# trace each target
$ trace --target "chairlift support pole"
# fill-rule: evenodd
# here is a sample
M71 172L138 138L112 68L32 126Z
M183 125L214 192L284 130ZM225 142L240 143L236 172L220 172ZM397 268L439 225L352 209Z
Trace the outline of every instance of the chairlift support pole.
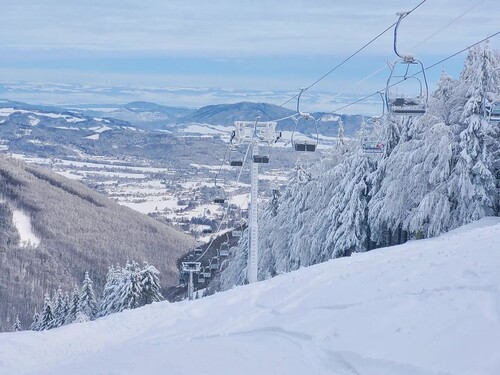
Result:
M184 272L188 272L189 274L188 290L187 292L189 301L194 299L194 288L193 273L197 273L200 272L201 268L201 263L199 262L183 262L182 265L182 271Z
M235 132L234 141L239 144L250 144L252 148L251 184L250 199L249 222L249 228L248 232L249 238L249 247L247 263L247 279L248 283L255 283L258 279L258 251L259 247L258 228L258 199L259 177L259 164L262 163L268 164L269 158L259 154L259 144L270 146L278 140L280 135L275 129L277 124L275 121L263 122L235 121Z
M249 284L257 281L258 261L258 197L259 175L259 163L252 162L251 182L250 209L250 226L249 230L250 236L249 241L248 266L248 272L247 276ZM259 147L258 142L253 142L252 149L252 158L259 155Z
M193 275L193 271L190 271L189 274L188 292L188 298L189 300L193 300L194 298L194 288Z

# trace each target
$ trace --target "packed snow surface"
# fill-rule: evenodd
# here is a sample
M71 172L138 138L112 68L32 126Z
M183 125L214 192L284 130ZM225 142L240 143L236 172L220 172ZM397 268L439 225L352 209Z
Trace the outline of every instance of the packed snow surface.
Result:
M199 300L176 303L160 303L114 315L91 322L71 325L45 332L4 333L0 335L0 374L192 374L317 374L360 375L500 374L500 218L488 218L433 239L423 240L334 260L251 285L240 287Z

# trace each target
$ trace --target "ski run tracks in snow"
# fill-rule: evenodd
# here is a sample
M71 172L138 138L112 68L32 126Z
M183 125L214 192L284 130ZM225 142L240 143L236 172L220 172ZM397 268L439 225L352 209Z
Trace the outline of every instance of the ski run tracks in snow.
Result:
M0 335L0 374L51 374L303 374L376 375L471 374L500 374L500 218L487 218L434 239L415 241L399 246L377 250L309 267L262 282L238 288L193 302L160 303L110 316L87 323L75 324L44 332L5 333Z

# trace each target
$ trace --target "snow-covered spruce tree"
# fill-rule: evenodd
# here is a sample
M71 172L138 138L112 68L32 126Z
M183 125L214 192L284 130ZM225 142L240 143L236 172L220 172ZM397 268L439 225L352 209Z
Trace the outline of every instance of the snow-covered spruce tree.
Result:
M340 118L338 122L338 127L337 142L337 146L339 147L343 147L345 143L344 136L344 128L342 119Z
M39 328L40 331L44 330L48 330L52 328L53 328L54 320L53 310L52 309L50 297L47 293L45 296L44 304L40 321Z
M456 94L459 82L455 79L446 73L445 69L443 68L441 76L437 84L437 89L430 95L429 109L432 113L433 116L437 117L437 121L449 126L457 123L459 118L456 114L459 112L452 110L459 105L459 96Z
M66 325L75 321L78 313L78 309L80 298L80 293L77 286L75 286L75 287L72 294L69 305L69 310L65 323Z
M369 179L373 183L372 196L368 209L372 240L380 244L387 245L391 244L392 234L397 233L396 243L403 242L408 233L421 232L428 236L436 235L448 229L450 220L450 208L446 185L450 172L450 166L452 155L453 136L450 128L441 121L449 115L443 112L442 97L437 92L429 103L429 109L426 115L412 121L407 119L401 122L401 130L398 142L391 151L381 162L377 171Z
M392 162L391 155L400 142L403 125L401 119L391 115L386 115L382 120L380 125L382 129L380 132L384 141L384 150L383 155L377 166L376 170L367 177L367 183L370 187L370 201L368 209L368 224L371 230L371 239L379 244L383 242L383 235L384 223L377 214L373 214L373 208L378 206L380 211L382 206L385 202L385 196L383 192L383 185L390 174L389 170Z
M21 323L18 316L16 316L15 321L13 327L13 331L16 332L22 331L22 328Z
M138 265L135 261L128 261L122 272L123 272L123 282L122 286L119 291L120 311L127 309L133 309L141 306L141 278L140 269Z
M64 320L63 320L61 325L64 325L69 323L70 312L71 304L71 300L69 294L66 292L64 295L63 303L62 316L64 316Z
M40 320L41 318L38 312L35 310L32 320L32 322L30 326L30 330L35 331L39 331L40 329Z
M271 188L271 195L272 193L271 202L271 207L272 215L275 216L277 215L279 204L279 198L281 195L279 187L277 181L273 181Z
M450 176L454 150L457 146L453 134L453 128L450 126L453 120L452 110L456 104L456 89L459 82L448 76L444 70L437 84L437 88L430 97L428 109L428 113L417 122L415 128L415 140L419 155L418 160L411 170L411 176L408 183L414 186L412 199L413 203L408 215L403 224L404 229L411 233L421 232L427 237L432 237L448 230L451 224L451 205L447 185Z
M243 231L241 238L240 237L236 252L230 254L231 259L227 267L220 275L220 284L223 291L231 288L236 285L244 285L247 281L247 261L249 244L248 241L248 228Z
M62 291L60 287L56 292L53 304L54 308L53 315L54 313L54 328L57 327L64 325L66 318L66 314L65 316L66 309L64 300L64 296Z
M86 271L79 297L79 301L77 315L77 321L94 320L97 314L97 303L93 288L93 283L89 276L89 272Z
M325 221L318 221L320 230L326 233L325 242L316 244L317 238L313 242L313 247L324 247L323 252L331 258L335 258L349 255L353 252L361 252L369 249L370 230L368 220L368 205L370 198L370 185L368 181L369 176L375 169L377 159L363 153L360 148L344 162L340 172L343 176L339 183L327 209Z
M259 263L259 279L269 278L278 274L323 261L330 258L334 250L331 246L325 245L329 226L321 224L331 222L328 217L329 212L325 212L325 207L329 207L329 203L334 195L341 190L339 184L346 172L337 162L352 157L352 152L348 153L337 148L326 157L319 166L310 169L311 179L304 179L295 174L279 199L279 206L275 216L271 207L267 204L259 218L260 222L266 224L260 226ZM221 286L223 290L245 282L248 244L245 234L241 239L236 252L231 255L231 260L221 276ZM353 149L350 144L346 149Z
M100 306L99 316L105 316L123 310L122 305L120 302L120 291L124 282L123 272L118 268L111 266L108 271L106 279L106 283L104 287L103 294Z
M139 266L135 261L128 261L124 268L114 267L110 267L107 276L107 280L104 289L99 315L103 316L129 309L140 307L146 304L163 300L160 290L159 275L159 271L153 266L146 263L142 269Z
M496 194L495 177L493 173L494 159L493 151L498 148L498 139L490 138L494 133L489 122L483 118L482 107L489 81L494 69L500 65L493 52L486 47L477 46L470 49L464 68L460 77L458 95L464 95L464 105L454 109L461 112L459 123L459 136L458 155L452 170L448 186L452 207L452 220L451 227L454 228L493 214L495 213Z
M160 291L159 272L154 266L145 263L143 268L140 272L141 299L140 304L141 306L153 303L154 302L159 302L163 300L163 297Z
M384 156L387 157L389 156L400 141L402 128L403 127L401 119L391 115L387 115L384 119L383 126L384 130L383 134L384 134L385 145L384 150Z
M309 182L312 178L311 174L307 171L303 164L301 159L298 159L295 165L295 169L296 177L298 182L303 183Z

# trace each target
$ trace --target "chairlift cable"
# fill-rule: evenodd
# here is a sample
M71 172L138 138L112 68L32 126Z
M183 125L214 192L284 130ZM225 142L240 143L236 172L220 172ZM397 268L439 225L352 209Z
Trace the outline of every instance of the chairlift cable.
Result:
M420 46L447 28L467 14L473 10L486 1L487 0L480 0L480 1L476 3L476 4L469 8L459 15L447 23L442 27L427 37L422 41L412 48L416 48Z
M217 172L214 178L214 185L217 186L217 179L220 174L222 171L225 164L225 161L228 154L229 148L231 146L227 145L226 148L223 159L222 160L220 167Z
M243 165L240 167L240 171L236 182L238 184L240 180L246 160L249 153L249 150L251 145L250 143L247 147L243 161ZM225 208L225 210L218 227L215 233L219 232L224 222L228 212L229 208L229 203ZM196 261L200 261L210 249L212 246L215 240L215 236L214 236L208 245L203 253L198 257Z
M418 48L420 46L450 26L454 23L486 1L487 0L481 0L471 7L466 10L430 35L420 42L412 47L412 49ZM385 64L368 75L354 83L354 84L344 88L332 97L331 100L335 99L339 97L347 91L367 81L367 80L381 72L387 68L387 64Z
M357 50L338 64L335 66L322 76L317 79L312 83L304 88L304 91L306 91L314 86L335 71L367 47L374 42L391 29L396 26L397 22L395 22L392 24L370 40ZM428 0L423 0L408 12L407 12L406 16L413 12ZM298 97L299 94L296 94L281 104L279 107L282 107Z
M426 71L456 56L477 45L500 34L500 31L499 31L489 36L484 38L479 41L460 50L445 58L426 67L423 71ZM334 114L339 111L346 108L363 101L373 96L377 95L379 91L383 91L386 89L382 89L370 94L363 97L347 104L337 108L327 114ZM404 81L405 80L401 80L389 86L392 87Z

